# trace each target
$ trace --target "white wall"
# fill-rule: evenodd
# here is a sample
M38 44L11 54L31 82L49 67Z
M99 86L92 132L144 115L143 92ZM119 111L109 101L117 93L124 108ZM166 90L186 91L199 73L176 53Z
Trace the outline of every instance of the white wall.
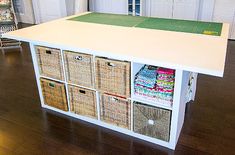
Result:
M74 0L74 14L85 12L88 10L88 0Z
M89 0L90 6L90 11L97 12L106 13L123 14L128 14L128 0Z
M36 24L37 24L60 18L78 13L87 11L87 0L39 0L33 0L33 6L35 13Z
M67 16L67 13L65 0L43 0L37 1L39 0L33 0L33 7L35 15L36 24L42 23L45 22L56 19Z
M178 19L195 20L199 19L198 18L200 2L200 0L174 0L173 9L173 18Z
M143 15L154 17L167 18L186 19L192 19L196 20L198 19L198 15L200 3L200 0L143 0Z
M150 3L148 8L145 8L150 10L150 12L149 16L154 17L168 18L172 18L173 14L173 0L149 0L149 4Z
M215 0L201 0L199 15L199 20L204 21L212 21L213 19L214 8L215 4Z
M230 24L230 37L231 39L235 39L235 0L215 0L214 12L213 17L213 21L220 22L225 22Z
M13 0L16 15L18 22L28 23L30 24L34 24L35 22L34 14L32 4L32 0Z
M67 15L69 16L74 14L75 10L75 0L66 0L65 3L66 3L66 7Z

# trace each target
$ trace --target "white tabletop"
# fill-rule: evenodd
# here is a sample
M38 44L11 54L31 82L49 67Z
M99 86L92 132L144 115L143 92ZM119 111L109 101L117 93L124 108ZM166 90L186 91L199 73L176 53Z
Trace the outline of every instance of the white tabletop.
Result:
M217 76L223 76L227 47L229 28L229 24L223 24L223 27L221 36L216 36L168 31L148 29L132 27L126 27L106 25L89 23L67 20L65 18L61 19L34 26L22 29L4 34L5 37L38 44L51 45L55 47L66 49L75 49L81 52L86 52L111 57L123 58L129 60L162 66L162 67L166 67Z

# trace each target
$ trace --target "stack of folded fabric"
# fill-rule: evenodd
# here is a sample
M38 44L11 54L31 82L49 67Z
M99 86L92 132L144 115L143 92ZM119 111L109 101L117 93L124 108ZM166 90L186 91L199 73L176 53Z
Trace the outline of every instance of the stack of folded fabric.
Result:
M151 98L155 98L157 95L156 86L157 70L158 68L154 66L145 65L139 72L136 76L135 78L135 82L134 87L136 96L137 95L146 96Z
M157 73L157 78L156 82L157 86L156 87L158 91L158 96L156 97L160 97L159 98L164 100L171 101L172 103L173 99L174 85L175 78L174 74L175 76L175 71L171 69L162 68L158 68Z
M139 72L136 76L134 86L136 96L137 95L148 97L150 99L154 100L158 100L160 99L166 101L172 102L173 98L174 80L174 70L163 68L159 68L152 66L145 65Z
M137 85L141 85L149 88L153 88L155 86L156 82L157 72L156 73L157 69L158 68L151 66L145 65L140 71L137 76L135 82Z

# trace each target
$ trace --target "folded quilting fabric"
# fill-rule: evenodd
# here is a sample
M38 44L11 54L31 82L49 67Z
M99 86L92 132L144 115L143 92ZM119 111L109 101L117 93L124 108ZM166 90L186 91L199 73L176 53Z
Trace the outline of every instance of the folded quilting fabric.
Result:
M147 87L152 88L155 86L155 82L148 82L141 80L136 80L136 84L142 85Z
M162 87L173 88L174 84L174 81L169 82L165 80L155 80L157 81L157 85Z
M170 82L175 80L175 79L174 75L166 75L166 76L163 74L158 74L157 77L158 80L164 80Z
M172 102L173 100L173 92L171 93L160 92L155 90L156 91L151 91L145 88L138 88L135 90L135 94L138 95L148 97L148 98L153 100L157 99L161 99L163 100Z
M150 66L146 65L145 65L136 76L135 82L141 85L152 88L154 87L156 82L157 72L156 73L157 68L154 68Z
M175 77L175 71L171 69L161 68L159 68L152 66L145 65L139 72L136 76L134 86L134 93L138 95L148 97L149 99L156 100L160 99L163 100L172 102L173 100L174 85Z
M160 67L157 69L157 73L160 74L174 75L175 71L176 70L170 69Z

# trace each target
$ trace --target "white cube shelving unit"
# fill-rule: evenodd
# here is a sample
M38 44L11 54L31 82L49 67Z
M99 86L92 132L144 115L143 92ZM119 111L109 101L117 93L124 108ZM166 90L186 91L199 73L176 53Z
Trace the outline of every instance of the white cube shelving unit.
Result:
M197 73L201 73L216 76L223 76L229 28L228 24L223 24L221 36L211 36L207 35L165 31L140 28L114 26L98 24L69 21L70 16L65 18L8 33L4 34L4 37L30 42L30 46L38 89L42 107L73 117L113 130L128 135L172 149L175 149L183 124L186 104L189 100L194 99L196 88L196 81ZM59 80L40 75L35 48L35 46L42 46L60 49L62 65L63 71L65 67L63 55L63 51L71 51L93 55L93 60L97 56L110 58L115 60L128 61L131 63L131 72L130 76L131 88L131 95L129 99L131 102L131 130L126 129L106 123L100 120L99 95L100 92L94 88L81 87L96 91L97 99L97 108L98 120L72 113L68 107L69 111L62 111L45 104L40 83L40 78L44 78L60 82L65 84L67 99L69 98L68 91L68 83L65 72L63 72L64 80ZM173 69L175 70L175 80L173 101L172 105L162 103L162 102L149 101L148 99L141 97L137 97L134 93L134 78L136 74L144 64ZM170 135L168 142L133 132L133 102L137 101L150 106L171 110L170 129ZM169 41L172 44L169 46ZM189 89L190 82L191 88ZM190 95L188 95L190 90Z

